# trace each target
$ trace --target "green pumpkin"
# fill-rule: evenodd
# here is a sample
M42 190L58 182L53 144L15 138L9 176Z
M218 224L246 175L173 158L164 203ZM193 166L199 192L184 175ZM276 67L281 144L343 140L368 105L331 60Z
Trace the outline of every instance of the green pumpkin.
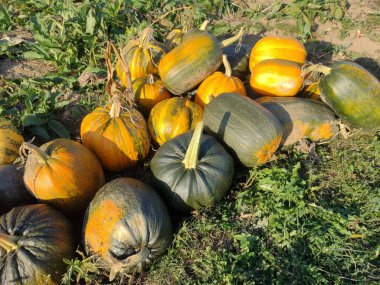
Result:
M370 73L358 64L350 62L343 61L335 63L329 68L324 67L321 71L326 74L320 80L321 97L346 124L355 128L374 129L380 127L380 82Z
M23 181L23 174L24 170L18 168L17 164L9 164L0 166L0 214L5 213L9 211L16 206L34 201L33 197L30 193L26 188Z
M113 280L117 273L121 272L138 271L142 271L147 267L156 259L165 253L173 238L170 218L165 205L161 199L151 187L144 183L136 179L128 178L119 178L108 183L103 186L96 195L88 207L85 217L83 229L85 248L88 255L97 254L110 272L110 279Z
M203 122L199 122L196 127L194 132L190 131L178 136L173 139L166 142L155 154L150 164L151 169L157 184L157 187L166 199L171 208L176 212L185 213L207 206L212 206L222 199L231 186L234 172L234 163L233 159L216 139L208 135L202 135L203 127Z
M213 99L205 108L203 118L207 131L216 136L228 146L231 151L240 161L245 167L252 167L267 162L279 146L282 136L282 127L279 121L272 113L250 98L234 93L224 93Z
M43 204L36 204L14 208L6 214L0 217L0 284L30 285L55 284L60 284L61 276L66 270L66 266L62 259L72 259L74 252L74 248L71 225L67 219L59 212L50 206Z
M309 99L292 97L272 97L266 96L255 100L274 114L281 123L283 128L283 132L282 145L291 145L303 138L307 138L313 141L325 141L330 139L339 132L339 123L333 111L324 104L324 103Z

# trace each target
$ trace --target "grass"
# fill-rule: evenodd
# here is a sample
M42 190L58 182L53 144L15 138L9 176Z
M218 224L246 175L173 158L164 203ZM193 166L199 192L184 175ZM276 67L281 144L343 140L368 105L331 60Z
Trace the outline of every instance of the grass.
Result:
M380 134L360 132L345 140L340 137L325 145L317 145L317 157L302 152L295 147L281 149L270 163L253 170L240 169L235 175L234 186L229 194L217 207L200 211L182 219L175 218L175 239L167 254L156 262L149 272L124 276L115 283L158 284L375 284L380 283L379 241L380 211ZM80 119L87 113L107 100L104 89L105 66L103 56L106 41L110 39L117 43L122 43L135 36L145 27L152 24L156 31L156 38L161 41L172 28L183 25L199 26L205 18L212 18L210 30L219 36L236 31L243 25L248 32L256 34L276 28L305 42L312 61L330 61L332 54L343 53L349 58L355 59L361 56L345 53L345 47L319 43L313 36L314 21L340 21L343 35L358 28L368 33L378 21L378 14L373 14L363 25L345 16L345 1L290 1L286 4L276 0L266 6L248 1L205 0L165 1L140 0L127 1L117 0L111 1L7 0L0 8L0 55L0 59L21 60L37 60L53 66L56 71L36 78L0 78L0 116L10 119L22 130L27 139L34 137L41 143L57 137L77 138ZM94 258L78 254L77 258L67 262L68 270L63 279L63 284L89 283L102 284L107 282L107 275ZM19 30L35 40L16 42L4 40L5 35ZM79 79L86 73L95 79L82 84ZM374 63L373 70L379 67Z

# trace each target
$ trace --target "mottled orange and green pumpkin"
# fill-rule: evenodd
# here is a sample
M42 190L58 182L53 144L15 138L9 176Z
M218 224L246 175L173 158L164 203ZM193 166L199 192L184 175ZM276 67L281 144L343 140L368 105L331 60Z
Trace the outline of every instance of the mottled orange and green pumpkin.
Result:
M29 151L27 157L23 179L26 187L39 201L50 204L64 212L70 214L84 210L97 191L102 187L105 181L103 170L98 160L92 152L79 143L68 139L56 139L44 144L39 148L29 143L24 143L21 148Z
M197 104L186 98L178 97L174 97L163 101L162 101L153 107L148 120L148 129L152 139L161 145L167 141L189 130L194 129L197 123L202 119L203 109Z
M97 108L85 117L82 122L80 131L83 144L95 153L104 168L111 171L121 171L136 166L138 162L143 161L148 154L150 146L150 140L145 119L140 112L133 108L127 107L127 110L121 111L121 107L120 102L115 102L113 106L117 105L116 109L111 106Z
M218 71L215 72L206 78L199 86L195 96L195 102L203 108L207 104L214 98L223 93L227 92L231 92L239 94L243 96L247 96L245 88L243 82L237 77L231 75L232 72L231 67L227 59L226 55L223 55L223 61L225 68L225 73Z
M249 67L252 72L254 67L258 62L270 59L279 59L291 61L295 62L302 66L305 62L307 54L305 46L300 42L296 39L291 37L267 36L258 41L253 47L250 54L249 63Z
M18 151L22 142L25 141L23 137L15 126L11 123L3 119L0 119L0 166L3 165L12 163L19 155Z
M122 55L129 67L132 81L138 78L145 77L149 74L156 74L158 64L162 56L166 53L165 49L163 45L159 43L154 41L153 36L153 30L148 28L143 31L139 40L133 40L129 41L127 45L122 49ZM123 64L119 58L116 65L116 69L117 75L125 87L129 87L128 85L127 74Z
M170 94L164 86L162 81L158 78L150 74L146 77L142 78L138 78L134 80L132 85L135 99L135 101L140 109L144 115L148 115L153 107L158 103L166 99L170 99Z
M271 59L267 60L261 61L253 67L250 81L250 85L255 92L261 95L274 96L295 96L299 91L303 84L302 71L301 67L297 64L291 61L276 59Z
M266 96L255 100L274 114L281 123L283 128L283 137L281 143L284 145L291 145L303 138L307 138L313 141L325 141L330 139L339 132L339 122L334 113L328 106L321 102L309 99L293 97L272 97Z

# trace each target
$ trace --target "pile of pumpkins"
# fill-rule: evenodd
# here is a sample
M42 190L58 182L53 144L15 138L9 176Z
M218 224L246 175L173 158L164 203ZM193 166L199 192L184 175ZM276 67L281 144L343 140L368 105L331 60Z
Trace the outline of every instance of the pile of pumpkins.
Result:
M263 38L251 48L245 45L230 45L241 37L241 33L221 42L203 26L189 31L177 29L170 33L165 44L154 41L152 29L143 30L140 39L131 41L120 51L109 43L106 53L108 76L106 92L109 96L109 104L97 108L83 119L80 131L82 143L66 139L56 139L38 147L25 140L11 123L2 119L0 123L0 241L0 284L57 284L65 270L63 258L73 258L76 246L70 219L84 218L82 234L84 249L89 256L94 254L109 272L111 281L119 273L144 270L156 259L164 254L173 237L170 215L185 215L200 208L214 205L223 198L231 187L236 167L253 167L266 163L281 145L292 145L304 137L314 141L328 141L339 132L341 122L351 127L366 129L380 128L380 85L378 80L361 66L350 62L338 62L329 67L316 65L304 68L307 54L304 46L297 39L271 36ZM152 181L151 185L134 178L120 178L106 183L104 169L110 172L128 171L147 160L148 154L155 152L149 162ZM117 57L116 70L119 80L115 80L111 55L112 49ZM311 94L313 99L297 96L303 90ZM20 154L24 163L20 166L12 163ZM319 75L313 83L309 81L315 74ZM223 63L225 72L218 71ZM159 149L152 152L151 145Z

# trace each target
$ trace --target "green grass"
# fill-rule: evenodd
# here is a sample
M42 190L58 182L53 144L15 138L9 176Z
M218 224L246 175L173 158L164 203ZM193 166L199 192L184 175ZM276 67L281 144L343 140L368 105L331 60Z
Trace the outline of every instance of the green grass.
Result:
M125 283L150 284L378 284L380 280L380 177L380 134L361 132L345 140L340 137L328 144L317 146L318 159L293 148L281 149L272 161L261 167L251 170L240 169L236 174L234 186L229 194L217 207L203 210L183 219L175 218L175 239L167 254L156 262L148 273L122 276ZM256 4L248 5L246 1L206 0L165 1L141 0L127 1L117 0L111 1L7 0L0 8L0 38L17 30L26 31L34 38L34 42L25 41L18 43L0 41L0 59L39 59L54 66L56 72L36 78L0 78L0 115L13 121L28 139L36 136L40 143L56 137L77 137L80 120L85 114L106 101L104 80L96 80L83 85L77 81L83 71L100 77L105 75L104 52L106 40L111 40L120 44L137 35L142 29L151 24L156 30L156 38L161 41L172 28L184 25L199 26L207 17L213 20L209 29L219 36L236 31L243 25L248 32L256 34L276 28L307 43L309 55L315 62L320 58L319 54L330 55L344 51L344 47L318 45L318 39L313 38L313 24L317 18L321 21L341 21L343 34L362 26L367 33L378 21L378 15L371 15L366 23L359 24L344 16L346 2L333 0L319 1L289 1L288 5L278 1L266 6ZM103 270L98 268L96 259L78 255L77 259L68 262L68 271L62 283L72 284L78 281L102 285L108 279ZM62 114L68 114L69 122L62 120ZM352 59L360 56L347 54Z

